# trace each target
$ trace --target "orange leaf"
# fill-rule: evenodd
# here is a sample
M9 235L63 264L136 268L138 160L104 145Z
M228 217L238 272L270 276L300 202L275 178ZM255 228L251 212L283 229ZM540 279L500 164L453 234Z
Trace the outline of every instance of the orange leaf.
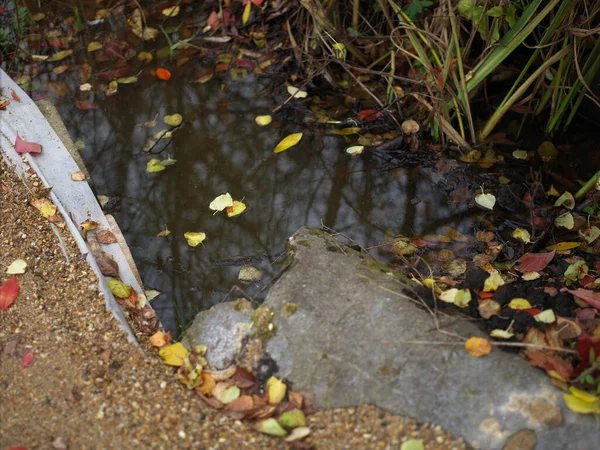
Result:
M487 339L478 337L470 337L465 344L466 349L469 354L474 357L479 357L487 355L491 352L492 348L491 343Z
M19 288L17 280L15 276L12 276L8 281L4 282L0 288L0 310L6 311L15 300L19 292Z
M159 330L153 335L149 338L150 343L155 347L162 347L166 345L166 341L165 336L163 332Z
M171 73L167 70L163 68L158 68L156 71L156 73L157 77L165 81L170 79L171 77Z

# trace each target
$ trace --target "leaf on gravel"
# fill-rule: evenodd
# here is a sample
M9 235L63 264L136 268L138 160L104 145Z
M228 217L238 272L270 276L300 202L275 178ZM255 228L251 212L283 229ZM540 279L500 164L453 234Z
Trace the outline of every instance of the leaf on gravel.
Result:
M306 418L303 412L299 409L292 409L294 410L287 411L282 414L279 419L279 424L284 428L288 429L292 429L306 426Z
M232 206L228 206L226 209L227 216L231 218L239 215L243 213L246 209L246 204L240 201L235 201L234 199Z
M573 387L569 387L571 394L563 394L563 398L564 398L568 408L575 413L584 414L600 414L600 400L597 396Z
M466 349L469 354L474 357L479 357L487 355L492 351L492 347L491 343L487 339L478 337L471 337L466 341L465 346Z
M162 347L166 345L166 341L165 336L163 332L159 330L149 338L149 342L155 347Z
M132 291L132 287L125 283L120 280L113 278L109 278L107 282L109 289L114 296L120 298L127 298L131 295Z
M5 312L15 300L17 298L19 291L19 286L16 277L12 276L9 280L3 283L0 287L0 310Z
M306 427L300 427L293 429L290 433L285 439L286 442L291 442L295 441L300 440L310 435L311 431L310 428Z
M496 202L496 199L494 195L488 193L486 194L483 193L475 195L475 203L476 203L483 208L490 210L493 210L494 206Z
M411 439L406 441L401 445L400 450L424 450L425 446L424 448L423 440L419 439Z
M34 356L33 350L29 350L23 359L20 368L21 370L25 369L27 367L33 362Z
M282 437L287 435L287 432L279 424L274 418L270 418L257 423L254 428L260 432L268 435Z
M185 358L189 357L189 352L185 346L181 342L177 342L177 343L164 347L159 350L159 354L166 364L169 365L178 367L182 365Z
M202 375L202 385L197 388L198 389L205 395L208 396L212 395L212 392L217 383L213 376L207 373L203 372L202 371L201 377Z
M279 142L275 149L274 148L274 153L279 153L284 151L298 144L303 137L303 133L294 133L289 135Z
M209 208L215 212L222 211L225 209L234 205L234 201L229 193L225 193L218 196L209 204Z
M228 387L223 393L220 400L221 402L222 403L226 405L234 401L240 397L240 389L235 385Z
M25 272L27 268L27 263L25 260L21 259L16 259L18 260L13 261L8 267L6 271L7 274L12 275L21 274L25 273Z
M202 232L187 232L183 234L185 235L184 236L187 241L188 245L192 247L195 247L204 241L206 237L206 234Z
M308 94L307 93L306 91L303 91L295 87L290 85L291 86L287 86L287 90L290 96L297 98L306 98Z
M275 376L273 376L267 381L266 386L268 393L269 404L275 405L281 403L285 396L287 388L287 385Z
M517 270L524 272L538 272L546 268L547 266L554 257L556 252L554 249L553 251L545 253L527 253L517 260L519 264Z
M39 144L25 141L21 139L18 131L16 139L14 146L16 152L21 154L26 153L42 153L42 146Z
M30 201L30 204L40 211L43 217L48 218L55 215L57 212L57 207L47 198L40 198L38 199L34 199Z
M86 177L83 171L78 171L76 172L72 172L71 175L71 179L74 181L83 181L87 178Z
M574 290L566 290L570 293L579 299L585 302L599 310L600 310L600 292L597 292L586 289L580 289L582 288Z

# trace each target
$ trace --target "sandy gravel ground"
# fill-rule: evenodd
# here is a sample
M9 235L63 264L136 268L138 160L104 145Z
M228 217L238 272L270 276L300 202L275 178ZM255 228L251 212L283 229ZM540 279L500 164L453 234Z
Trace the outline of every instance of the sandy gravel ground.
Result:
M205 406L199 397L175 381L172 368L164 365L154 349L129 343L113 318L105 309L104 301L97 289L97 279L79 253L74 241L66 231L62 232L70 262L65 258L50 224L28 201L38 193L30 193L0 158L0 282L7 281L6 267L18 257L28 262L28 272L18 276L20 291L18 298L5 314L0 312L0 450L21 447L29 449L246 449L274 449L295 448L279 439L265 436L251 429L248 424L233 420ZM424 439L426 449L465 449L465 444L440 428L430 425L418 426L414 421L391 415L374 407L362 406L357 408L319 411L310 417L311 435L299 448L334 449L399 449L402 442L408 439ZM35 358L29 367L21 369L23 358L31 349Z

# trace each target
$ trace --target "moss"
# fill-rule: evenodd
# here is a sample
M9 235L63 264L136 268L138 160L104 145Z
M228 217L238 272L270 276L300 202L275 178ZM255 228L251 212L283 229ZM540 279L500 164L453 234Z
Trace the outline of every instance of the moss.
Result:
M283 312L286 318L290 317L297 311L298 307L296 303L289 302L285 302L285 306L284 307Z
M402 273L398 271L394 270L387 266L371 258L365 258L363 261L363 265L376 270L381 271L387 274L391 274L393 276L397 279L411 286L415 285L415 282L407 277Z
M251 305L246 299L242 298L239 298L233 302L233 308L235 311L242 312L242 313L247 311L251 309Z
M302 241L298 241L297 244L307 248L311 248L311 245L309 241L307 240L300 240Z
M307 232L309 235L316 236L322 236L329 237L332 236L328 233L324 231L317 229L313 228L309 228Z
M254 311L252 318L252 322L254 325L254 331L253 335L260 339L262 342L266 342L277 333L277 327L273 323L274 312L267 306L261 306Z

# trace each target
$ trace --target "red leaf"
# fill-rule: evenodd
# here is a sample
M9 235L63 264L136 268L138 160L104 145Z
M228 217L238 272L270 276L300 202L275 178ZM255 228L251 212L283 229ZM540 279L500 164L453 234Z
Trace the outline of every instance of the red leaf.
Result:
M171 73L167 70L163 68L160 68L156 69L156 74L158 78L165 81L170 79L171 77Z
M600 293L586 289L578 289L576 290L567 290L567 291L581 300L585 302L599 310L600 310Z
M14 90L11 90L11 96L16 102L20 102L20 98L19 97L15 92Z
M6 311L9 307L15 300L19 292L19 288L17 280L15 276L14 276L0 286L0 310Z
M97 105L89 100L83 100L75 99L74 102L76 107L80 110L87 111L85 110L96 109Z
M546 253L526 253L517 261L520 265L516 269L522 272L537 272L545 269L550 262L554 258L556 251L554 250Z
M594 339L589 335L584 333L578 340L576 346L577 351L582 360L589 366L590 360L590 350L593 349L596 356L600 355L600 339Z
M537 367L545 369L548 372L554 371L565 380L570 380L573 373L573 367L569 362L562 359L548 354L538 350L527 350L525 353L531 365Z
M254 5L256 6L260 6L263 2L263 0L251 0Z
M532 316L535 316L541 313L543 311L537 308L528 308L530 309L526 309L525 312Z
M238 67L252 69L254 66L253 62L247 59L239 59L235 61L236 66Z
M17 131L17 137L14 146L17 153L41 153L42 149L41 145L36 143L28 142L22 140Z
M213 10L209 16L207 20L207 24L212 28L210 29L216 29L219 25L220 21L217 13Z
M34 357L33 350L29 350L25 356L24 357L20 367L21 369L22 370L27 367L32 363Z
M382 116L383 115L379 112L373 109L368 109L366 110L360 111L357 115L357 119L363 121L371 121L376 119Z

